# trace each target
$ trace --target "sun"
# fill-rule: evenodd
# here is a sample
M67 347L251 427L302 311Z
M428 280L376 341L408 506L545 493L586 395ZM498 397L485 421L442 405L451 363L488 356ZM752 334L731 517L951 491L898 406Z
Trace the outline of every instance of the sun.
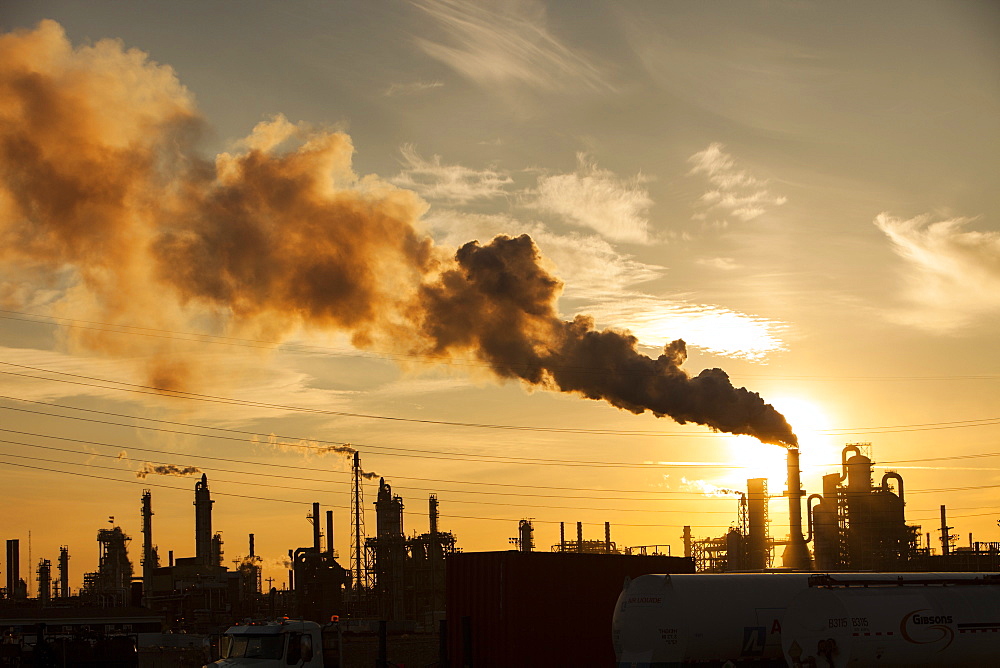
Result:
M799 440L803 485L819 491L817 480L825 473L833 472L831 466L839 460L839 447L828 433L833 423L819 403L800 396L784 396L770 399L770 403L785 416ZM785 448L776 445L764 444L751 436L732 436L726 439L729 461L740 468L734 470L725 477L725 484L734 489L745 489L747 478L767 478L769 494L781 494L786 488L787 469Z

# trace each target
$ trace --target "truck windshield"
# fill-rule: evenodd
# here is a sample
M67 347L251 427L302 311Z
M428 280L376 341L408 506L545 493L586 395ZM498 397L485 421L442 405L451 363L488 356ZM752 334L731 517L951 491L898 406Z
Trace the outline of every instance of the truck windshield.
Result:
M282 656L284 635L241 635L231 637L227 651L224 658L234 658L238 657L247 658L272 659L280 659Z

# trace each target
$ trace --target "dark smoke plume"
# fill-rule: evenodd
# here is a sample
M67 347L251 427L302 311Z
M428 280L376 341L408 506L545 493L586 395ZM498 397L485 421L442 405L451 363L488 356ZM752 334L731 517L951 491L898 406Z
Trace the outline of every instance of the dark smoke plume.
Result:
M351 171L352 141L344 133L313 130L278 117L258 125L238 147L207 162L194 150L201 124L190 95L170 70L111 39L74 50L57 23L45 20L37 29L0 36L0 270L28 277L39 287L57 286L71 267L75 283L56 307L60 315L162 329L212 324L224 334L279 337L301 327L349 332L356 347L418 355L476 355L500 377L603 401L637 414L645 411L775 443L795 444L795 437L784 418L756 394L733 386L724 371L710 368L691 378L681 367L687 355L683 341L671 342L655 360L636 352L636 339L625 331L597 330L589 316L561 321L555 307L562 284L542 268L537 248L528 236L467 243L455 253L436 246L418 227L426 206L415 194ZM101 331L76 331L71 343L109 354L149 358L149 376L173 389L196 381L197 371L183 362L175 341L110 336Z
M182 467L170 464L162 465L155 465L149 462L145 462L142 468L136 471L136 477L144 479L150 474L163 475L184 476L201 473L200 469L192 466L186 466Z

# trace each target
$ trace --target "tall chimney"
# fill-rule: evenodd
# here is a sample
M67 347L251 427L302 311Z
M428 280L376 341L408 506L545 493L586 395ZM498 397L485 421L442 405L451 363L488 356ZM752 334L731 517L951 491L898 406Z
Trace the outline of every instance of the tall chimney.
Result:
M684 554L685 558L692 558L692 537L691 526L685 525L683 528L683 535L682 535Z
M328 510L326 513L326 541L327 553L332 557L334 553L334 515L332 510Z
M560 551L565 551L565 531L564 522L560 522Z
M6 544L7 582L7 594L10 599L20 598L20 589L19 562L20 558L19 547L19 539L7 539Z
M195 484L195 499L194 504L196 508L195 526L196 534L196 557L201 564L212 565L212 506L214 502L211 498L207 480L207 475L203 473L202 478Z
M154 562L152 538L152 517L154 513L151 508L151 494L150 490L144 490L142 496L141 514L142 516L143 548L142 567L143 589L144 596L149 597L152 591L152 573L153 569L156 565Z
M253 533L249 533L249 555L252 560L255 556L255 537Z
M577 552L583 552L583 535L582 522L577 521Z
M605 553L611 553L612 549L611 550L610 522L605 521Z
M321 530L320 505L317 501L312 504L313 541L313 546L315 551L319 554L321 547Z
M802 530L801 501L803 494L801 488L799 454L798 448L791 447L787 448L787 480L788 488L786 492L789 502L789 538L782 555L783 567L801 570L808 570L810 565L809 553Z

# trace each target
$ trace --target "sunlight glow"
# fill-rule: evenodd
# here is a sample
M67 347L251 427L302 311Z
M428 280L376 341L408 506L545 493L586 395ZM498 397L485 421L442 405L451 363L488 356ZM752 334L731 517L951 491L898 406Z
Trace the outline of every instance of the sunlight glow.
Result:
M630 298L617 298L613 301L589 305L583 310L592 314L599 323L620 326L629 330L639 340L640 344L659 348L669 341L682 338L690 346L718 355L761 362L771 353L786 349L779 334L788 327L784 323L716 306L653 297L646 295L637 295Z
M799 439L803 486L809 490L820 491L822 475L837 471L834 467L839 460L840 444L835 437L823 432L832 428L832 422L819 405L807 399L799 397L775 397L769 402L786 417ZM733 465L743 467L730 472L719 481L720 485L742 490L746 489L746 479L760 477L768 478L768 490L772 495L782 493L786 488L787 467L785 449L779 446L764 444L750 436L731 436L726 439L729 450L729 460Z

